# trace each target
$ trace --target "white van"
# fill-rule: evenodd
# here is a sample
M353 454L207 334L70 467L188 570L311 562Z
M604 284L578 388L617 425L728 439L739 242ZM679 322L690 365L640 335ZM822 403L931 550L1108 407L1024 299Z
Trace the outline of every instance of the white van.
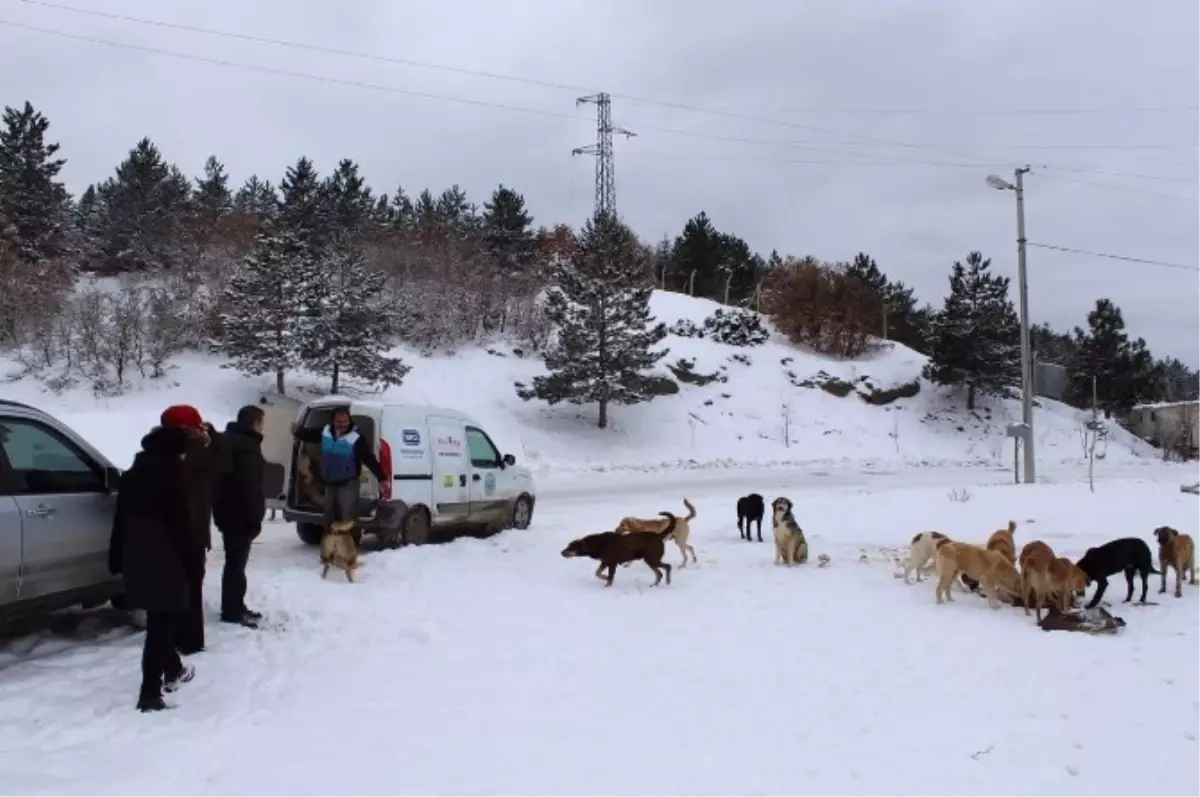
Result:
M329 397L305 404L297 411L296 422L306 428L320 428L329 423L334 407L349 407L355 427L372 444L386 479L379 485L364 467L358 521L365 532L377 534L390 546L425 543L435 527L472 525L494 529L529 527L536 498L530 469L516 465L512 454L502 454L481 425L465 414L451 409ZM320 473L320 444L294 441L292 448L283 518L296 523L299 537L308 544L319 544L323 531L321 507L324 491Z

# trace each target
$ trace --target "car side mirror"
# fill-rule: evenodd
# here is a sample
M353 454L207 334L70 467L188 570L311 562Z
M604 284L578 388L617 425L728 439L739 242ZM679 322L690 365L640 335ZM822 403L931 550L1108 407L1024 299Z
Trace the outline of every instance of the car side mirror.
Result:
M119 483L121 472L117 467L105 467L104 478L105 489L110 493L116 491Z
M511 454L505 454L502 459L502 464L506 467L515 465L516 461L514 456Z

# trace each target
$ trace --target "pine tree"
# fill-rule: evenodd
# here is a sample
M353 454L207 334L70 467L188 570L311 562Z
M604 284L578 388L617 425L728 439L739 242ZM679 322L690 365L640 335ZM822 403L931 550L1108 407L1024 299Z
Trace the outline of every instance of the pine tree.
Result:
M364 177L360 174L358 165L350 159L343 159L325 183L323 190L331 215L333 234L340 236L358 236L366 233L371 225L375 207L375 199Z
M479 230L479 217L477 207L469 201L465 192L456 184L441 193L434 205L434 212L438 221L446 233L453 238L463 240L473 237Z
M1097 407L1107 413L1126 412L1138 402L1155 399L1156 377L1153 360L1143 340L1129 341L1121 310L1108 299L1099 299L1087 318L1088 331L1076 327L1074 334L1076 356L1072 364L1068 398L1077 406L1091 406L1094 382Z
M0 131L0 240L5 240L18 258L30 263L61 257L65 253L68 221L69 195L57 177L66 161L55 157L60 147L58 143L49 143L44 139L50 122L27 101L21 110L5 106Z
M913 289L898 281L893 282L879 268L874 259L864 253L858 253L846 271L866 284L880 305L880 325L888 340L892 340L921 352L925 350L928 330L917 315L916 302Z
M333 244L321 266L320 279L313 282L305 300L307 320L298 340L301 361L312 371L330 376L332 394L340 391L342 375L353 376L383 387L400 384L409 369L400 359L387 356L386 335L393 319L389 306L381 298L386 277L381 273L368 270L363 254L350 237L342 236Z
M533 258L534 246L533 220L526 209L524 196L500 184L493 193L489 202L485 203L481 222L485 247L501 277L525 276Z
M281 199L276 222L280 229L289 232L297 244L304 247L309 258L318 259L330 240L333 224L326 189L310 159L301 157L294 166L288 168L280 187Z
M720 233L714 228L706 213L702 212L687 222L681 234L675 238L672 254L672 260L683 283L679 288L686 293L691 288L691 294L698 297L719 298L723 288L720 272L722 245Z
M291 232L268 229L257 234L254 250L244 258L242 268L233 277L225 293L226 307L221 319L224 332L222 346L232 362L226 365L249 375L275 373L277 393L284 394L286 373L300 362L300 346L310 320L307 314L319 277L317 264Z
M254 216L261 221L266 221L275 218L278 212L279 200L278 193L270 181L262 181L255 175L251 175L238 191L233 199L235 212Z
M410 233L415 231L417 227L417 218L413 203L402 187L397 187L395 195L391 198L392 220L392 226L394 230L403 233ZM433 200L430 196L430 205Z
M196 180L190 203L193 227L200 246L206 246L216 233L219 225L233 210L233 198L228 185L228 178L223 165L215 156L209 156L204 167L204 177Z
M548 292L544 312L557 329L558 341L544 356L549 375L535 377L531 387L517 387L521 399L539 398L552 405L562 401L575 404L598 403L598 428L608 427L608 404L632 404L652 400L645 372L668 352L652 349L667 336L665 324L653 324L648 303L653 289L646 279L646 252L631 230L611 215L599 213L582 229L577 257L557 257L552 277L554 285Z
M978 252L971 252L966 259L966 265L958 261L954 263L950 279L951 289L942 309L931 322L929 344L929 362L922 373L927 379L941 385L967 385L967 409L974 409L976 393L1004 395L1013 384L1019 384L1021 379L1019 322L1008 295L1009 279L990 274L990 262Z
M156 146L145 137L130 152L127 158L118 166L116 175L98 187L101 211L96 232L100 261L94 265L109 274L170 270L180 261L187 238L184 224L189 211L191 183L179 169L167 163Z

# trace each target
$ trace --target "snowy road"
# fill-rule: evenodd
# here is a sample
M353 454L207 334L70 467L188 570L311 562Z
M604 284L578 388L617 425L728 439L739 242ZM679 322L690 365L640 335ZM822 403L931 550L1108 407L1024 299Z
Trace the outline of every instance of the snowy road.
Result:
M830 489L806 491L796 504L813 551L833 557L830 569L773 567L771 545L739 541L730 516L736 496L753 488L765 494L801 492L796 474L688 473L684 490L674 474L605 474L618 493L593 483L547 487L532 530L366 556L360 584L320 580L314 551L300 545L288 525L273 524L256 546L251 561L251 599L283 626L258 633L211 624L209 650L195 658L199 677L177 696L178 709L158 717L134 713L140 638L127 636L10 663L0 671L0 791L6 793L351 793L714 794L718 793L1105 794L1198 793L1195 766L1164 766L1162 761L1196 761L1200 734L1200 589L1187 586L1183 600L1151 593L1156 606L1116 609L1130 625L1116 638L1040 632L1017 610L992 611L970 595L936 607L929 582L906 587L892 575L891 550L923 527L978 541L1011 517L1019 521L1018 544L1038 537L1074 557L1092 543L1169 524L1196 534L1196 498L1179 494L1175 471L1146 470L1142 480L1106 481L1091 495L1085 485L985 486L977 472L946 485L947 474L811 477ZM678 510L685 493L700 510L693 529L700 565L676 571L672 586L649 589L650 571L638 564L620 571L613 589L603 589L587 564L558 556L566 539L610 527L621 514ZM216 597L221 556L213 552L207 594ZM970 501L950 501L947 487L970 485ZM906 480L928 478L937 486L911 488Z

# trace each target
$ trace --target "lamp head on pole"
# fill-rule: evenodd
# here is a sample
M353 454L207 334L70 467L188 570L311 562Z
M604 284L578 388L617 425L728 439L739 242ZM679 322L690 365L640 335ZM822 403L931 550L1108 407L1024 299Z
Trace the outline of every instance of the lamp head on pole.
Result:
M986 178L986 183L991 187L998 190L1008 190L1016 188L1011 183L995 175L988 175Z

